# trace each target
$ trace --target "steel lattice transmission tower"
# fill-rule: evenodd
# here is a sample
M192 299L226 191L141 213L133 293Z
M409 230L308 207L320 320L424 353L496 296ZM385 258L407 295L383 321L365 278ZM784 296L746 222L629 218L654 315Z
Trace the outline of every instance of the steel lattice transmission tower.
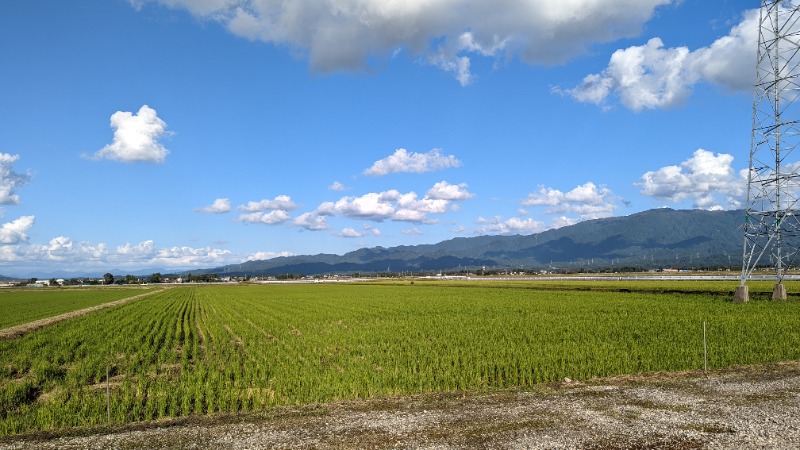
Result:
M735 301L748 301L748 290L745 283L758 266L774 267L776 282L772 299L786 299L786 291L782 282L787 268L793 264L798 254L800 238L800 151L800 1L761 0L752 128L744 236L743 266L740 285L735 294Z

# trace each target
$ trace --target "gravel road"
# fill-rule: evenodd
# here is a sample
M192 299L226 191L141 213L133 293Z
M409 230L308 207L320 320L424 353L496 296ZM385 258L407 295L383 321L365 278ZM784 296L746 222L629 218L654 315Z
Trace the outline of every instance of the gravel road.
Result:
M112 430L80 430L58 435L29 435L0 439L0 449L74 449L185 448L189 449L364 448L458 449L463 448L570 449L800 449L800 361L766 366L751 366L708 373L654 374L542 385L532 389L466 395L451 393L273 409L264 413L232 416L198 417L158 423L140 424Z

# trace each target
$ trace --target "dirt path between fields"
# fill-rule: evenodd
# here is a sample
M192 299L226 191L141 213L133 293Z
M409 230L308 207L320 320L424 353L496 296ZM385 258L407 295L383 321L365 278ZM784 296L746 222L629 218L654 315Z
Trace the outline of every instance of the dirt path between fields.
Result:
M168 286L150 290L144 293L114 301L82 309L69 312L55 316L45 318L23 324L14 326L0 330L0 339L13 339L18 338L38 329L49 326L58 322L89 314L95 311L116 306L145 297L172 287Z
M0 449L135 449L198 448L208 449L355 448L453 449L494 448L523 449L800 449L800 361L764 366L753 366L703 373L656 374L544 385L528 391L520 390L467 395L455 393L345 402L299 407L277 408L258 414L188 418L174 421L135 425L117 429L74 431L70 434L30 435L0 439Z

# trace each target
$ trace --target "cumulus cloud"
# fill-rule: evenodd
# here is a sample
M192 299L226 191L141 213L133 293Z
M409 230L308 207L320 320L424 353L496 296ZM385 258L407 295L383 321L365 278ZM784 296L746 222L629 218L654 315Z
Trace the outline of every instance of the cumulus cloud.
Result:
M422 199L415 192L403 193L396 190L391 190L378 193L370 193L357 197L343 197L335 202L325 202L316 209L315 213L322 216L328 216L339 215L351 218L379 222L386 220L401 221L419 223L434 223L435 219L430 219L429 214L441 214L458 208L454 201L465 200L475 196L467 190L467 184L453 185L443 181L434 185Z
M325 216L317 213L318 212L308 212L300 215L293 220L294 225L309 231L319 231L328 229L328 225Z
M21 217L11 222L5 223L0 226L0 245L14 245L27 242L29 238L27 233L33 225L35 221L35 216L21 216Z
M663 167L655 171L646 172L635 185L640 188L642 194L656 199L675 203L688 200L692 202L695 208L712 210L725 209L733 209L741 207L745 199L747 183L747 168L736 173L732 165L734 157L723 153L718 154L699 148L693 153L692 157L677 165Z
M226 198L217 198L211 205L197 209L198 212L209 214L220 214L229 212L232 208L230 200Z
M94 244L86 242L75 242L68 237L63 236L59 236L50 240L48 244L39 246L34 246L34 250L39 254L42 259L52 262L66 262L70 263L78 261L82 264L92 261L99 261L108 256L109 252L107 245L103 243Z
M244 205L240 205L238 209L245 212L258 212L270 210L275 210L292 211L298 206L292 201L290 196L284 195L277 195L274 199L270 200L265 199L257 202L251 201Z
M276 225L290 220L291 218L287 212L283 210L274 210L269 212L257 212L242 214L239 217L239 221L247 223L252 223L254 224L261 223L269 225Z
M196 248L185 246L176 246L174 247L158 249L156 253L148 262L149 264L168 267L206 267L210 265L214 265L230 263L233 255L229 250L217 249L209 247Z
M26 184L31 179L30 175L16 173L13 169L12 165L18 161L20 155L13 155L5 153L0 153L0 204L5 205L19 204L20 198L16 191L20 187Z
M517 212L521 215L528 215L532 213L527 208L544 208L543 215L559 215L548 223L530 218L513 217L508 219L498 216L491 218L478 217L476 232L480 234L531 234L575 224L581 221L612 216L621 199L605 186L598 186L590 181L565 192L550 187L540 186L537 192L529 194L521 203L523 207Z
M577 214L580 220L584 220L609 217L618 206L618 198L611 190L604 186L597 186L590 181L567 192L541 186L537 193L530 194L521 204L526 207L537 206L546 206L546 214Z
M391 155L374 163L370 168L365 170L363 174L375 176L381 176L393 173L408 172L421 173L439 170L454 167L459 167L463 164L453 155L449 155L445 156L440 149L434 149L426 153L421 153L409 152L405 149L399 148Z
M450 184L446 181L442 181L435 184L426 194L426 197L435 200L447 200L451 201L462 200L466 200L474 197L475 195L467 191L467 184L463 183L456 185Z
M296 209L297 205L292 201L290 196L284 195L277 195L273 200L265 199L257 202L251 201L244 205L238 206L238 210L243 211L238 220L245 223L261 223L269 225L275 225L289 221L291 218L288 212Z
M242 258L229 251L208 247L195 248L186 246L180 247L158 248L153 240L147 240L134 244L127 243L112 249L106 244L74 240L66 236L57 236L44 243L30 243L26 231L33 225L33 217L23 217L0 228L0 262L7 263L17 271L39 271L46 266L51 270L65 270L106 271L111 267L124 270L138 270L148 267L159 267L171 269L179 269L216 266L241 262Z
M119 246L116 249L117 254L127 256L136 259L144 259L152 257L156 252L155 242L152 240L146 240L134 245L127 243L125 245Z
M367 236L370 234L375 237L380 237L381 233L379 229L372 227L368 225L363 226L363 231L359 231L351 227L343 228L338 234L339 237L350 238L359 238Z
M740 23L731 29L729 34L716 40L710 46L691 51L686 47L666 47L660 38L652 38L646 44L618 50L612 54L607 68L600 73L587 75L579 85L571 89L562 90L556 87L555 91L568 95L580 102L590 103L607 107L610 98L618 98L622 105L634 111L672 107L682 104L697 83L707 82L735 92L752 89L758 37L759 13L756 9L747 11Z
M479 217L477 221L480 226L475 230L480 234L531 234L540 232L547 229L544 223L528 218L524 219L516 218L512 218L505 220L500 216L496 216L492 218Z
M149 0L174 8L185 9L197 17L219 23L237 36L288 47L306 56L314 71L360 70L405 51L416 60L439 67L455 76L463 86L475 80L469 68L472 57L506 59L516 56L531 64L557 64L581 54L594 44L637 35L659 6L677 2L677 0L575 0L567 2L554 2L550 0L441 0L419 1L345 0L326 2L286 2L282 0ZM139 9L148 0L130 0Z
M158 117L156 111L145 104L136 114L129 112L117 111L111 116L110 125L115 131L112 143L95 153L94 159L109 159L124 162L137 162L162 163L170 152L160 143L160 139L168 135L167 124L162 119Z
M347 227L341 230L339 234L340 237L351 238L359 238L365 236L365 233L359 232L352 228Z

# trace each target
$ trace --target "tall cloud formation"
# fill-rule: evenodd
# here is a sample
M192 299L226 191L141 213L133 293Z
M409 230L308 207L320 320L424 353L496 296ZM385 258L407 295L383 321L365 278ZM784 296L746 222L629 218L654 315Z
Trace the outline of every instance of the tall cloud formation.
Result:
M5 153L0 153L0 205L14 205L19 203L20 198L16 191L16 189L26 184L31 179L30 175L16 173L13 169L12 165L19 160L19 155L13 155Z
M14 245L28 242L28 231L33 225L35 220L34 216L23 216L11 222L0 225L0 245Z
M408 0L404 1L366 0L310 1L289 2L282 0L129 0L137 10L149 2L156 2L171 8L185 9L198 18L218 22L234 34L244 38L288 46L306 55L313 71L362 70L372 61L389 58L400 50L409 52L417 59L451 73L464 86L476 78L470 71L471 58L478 56L499 59L516 56L531 64L554 64L563 62L584 52L593 44L637 35L658 6L674 3L679 0L577 0L556 2L549 0Z
M728 35L718 39L709 46L692 51L685 47L666 47L661 38L652 38L644 45L617 50L611 57L607 68L600 73L587 75L579 85L571 89L555 91L569 96L580 102L589 103L607 107L611 98L617 98L622 105L634 111L680 106L691 93L693 87L700 82L707 82L731 91L747 90L752 88L758 39L759 10L750 10L745 13L741 22L730 30Z
M716 154L703 149L697 149L691 157L678 165L667 166L654 171L646 172L636 184L644 195L658 199L675 203L685 201L691 201L694 208L713 210L740 208L745 200L747 181L747 168L736 173L732 166L734 158L728 154Z
M117 111L111 116L110 125L115 131L112 143L95 153L94 159L110 159L128 163L135 162L162 163L170 152L160 143L160 139L168 135L167 124L157 116L157 111L144 104L136 114L129 112Z

